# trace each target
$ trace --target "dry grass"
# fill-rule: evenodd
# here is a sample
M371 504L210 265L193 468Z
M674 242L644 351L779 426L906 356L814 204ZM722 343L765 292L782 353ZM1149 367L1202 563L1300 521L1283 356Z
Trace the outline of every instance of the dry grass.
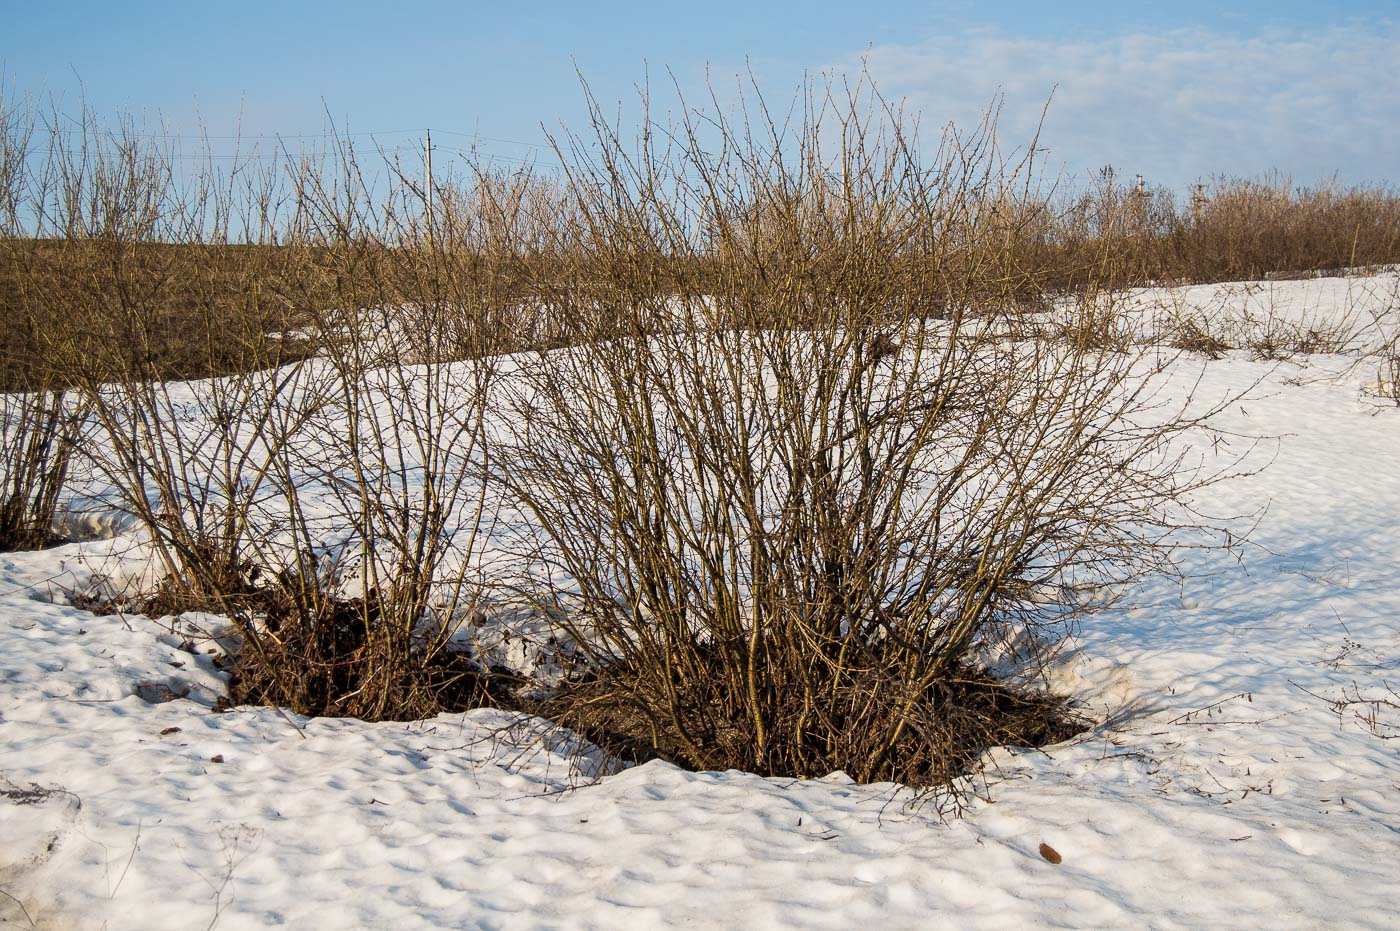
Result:
M1400 193L1382 185L1344 187L1336 183L1313 188L1295 187L1285 179L1222 179L1182 195L1165 188L1137 187L1106 170L1085 193L1024 200L1009 212L1008 235L1017 238L1018 267L1034 287L1069 294L1090 285L1112 289L1142 285L1253 280L1294 277L1358 267L1388 266L1400 261Z

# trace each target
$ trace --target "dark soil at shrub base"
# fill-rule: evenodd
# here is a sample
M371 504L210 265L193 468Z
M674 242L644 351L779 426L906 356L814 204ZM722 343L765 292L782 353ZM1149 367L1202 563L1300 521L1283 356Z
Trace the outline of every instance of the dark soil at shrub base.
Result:
M384 620L376 599L319 599L315 605L297 605L284 589L257 586L245 580L229 587L240 592L220 604L198 599L176 585L165 584L149 597L112 599L95 593L73 593L71 604L99 615L131 613L160 618L196 610L232 615L244 643L235 653L215 659L229 674L228 694L217 701L213 710L221 712L240 706L270 706L312 717L344 717L370 721L412 721L484 707L513 708L512 688L521 682L503 670L485 670L469 655L447 642L419 641Z
M493 674L482 672L468 656L444 648L403 669L387 670L376 663L374 647L368 644L332 660L289 651L271 665L243 650L236 654L230 666L229 697L218 710L244 705L276 706L306 716L352 717L364 720L416 721L442 713L460 712L483 707L498 708L512 705L508 690ZM356 699L368 694L378 699L374 702Z
M244 705L276 706L302 715L408 721L484 707L530 712L572 730L615 757L635 764L659 758L693 771L739 769L766 776L816 778L841 768L864 782L897 782L921 788L941 786L975 772L983 752L995 746L1040 747L1062 742L1086 730L1090 722L1074 712L1069 699L1002 682L981 671L964 666L926 688L912 716L910 731L873 765L856 755L869 752L859 735L837 735L835 742L806 733L810 746L792 746L792 717L786 708L771 721L776 747L769 762L755 758L751 723L741 718L724 721L712 712L725 696L695 693L693 699L712 703L704 717L710 730L682 737L660 704L639 697L640 683L621 665L584 674L541 697L525 697L529 683L501 669L483 669L473 657L442 644L427 650L399 642L390 627L381 622L374 600L347 599L328 602L319 616L287 610L263 621L264 633L229 659L230 692L215 710ZM898 703L893 697L874 695L871 703L893 714Z
M1002 682L983 672L963 667L953 676L932 685L926 693L916 733L891 751L883 762L857 780L863 782L896 782L920 788L940 786L976 772L982 753L996 746L1038 748L1062 742L1086 731L1093 723L1075 711L1071 699ZM840 769L854 776L858 760L844 763L826 747L782 748L783 763L768 767L743 754L756 744L748 721L729 721L728 732L693 736L689 746L659 712L629 697L626 671L614 670L573 680L541 700L525 703L522 709L554 721L622 760L639 763L658 758L692 771L744 770L764 776L818 778ZM793 767L792 759L807 756L811 765ZM702 756L697 760L693 747L698 742Z
M19 533L13 536L0 535L0 553L32 551L36 551L55 548L73 542L71 539L46 530L44 531L28 531Z
M230 705L274 705L303 715L349 717L367 720L414 720L481 707L508 707L511 703L509 688L499 675L479 667L472 658L443 642L413 643L408 632L384 621L374 597L326 601L318 613L283 606L283 610L266 618L258 636L250 637L232 659L229 698Z

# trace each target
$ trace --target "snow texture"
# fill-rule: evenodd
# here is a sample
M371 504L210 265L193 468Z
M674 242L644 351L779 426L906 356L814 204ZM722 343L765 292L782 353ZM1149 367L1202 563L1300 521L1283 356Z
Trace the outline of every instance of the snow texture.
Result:
M142 548L119 519L88 517L105 538L0 559L0 921L17 927L138 929L239 928L1080 927L1393 927L1400 909L1400 715L1381 701L1400 689L1400 411L1366 395L1375 367L1340 354L1270 363L1240 349L1218 360L1178 359L1171 384L1216 398L1257 385L1220 425L1253 436L1277 436L1277 454L1262 472L1212 488L1202 506L1224 514L1269 507L1247 545L1189 555L1187 582L1149 581L1083 630L1052 672L1052 684L1081 698L1100 723L1078 739L1044 750L989 753L987 784L962 817L944 820L894 785L854 785L840 773L810 782L683 770L658 761L598 778L598 756L526 717L485 710L405 724L298 718L269 708L210 713L225 680L212 661L220 619L96 616L70 605L66 595L101 576L141 572ZM1393 295L1394 275L1367 279L1266 283L1281 307L1310 318L1368 313L1352 295ZM1181 290L1185 302L1261 292L1241 285Z

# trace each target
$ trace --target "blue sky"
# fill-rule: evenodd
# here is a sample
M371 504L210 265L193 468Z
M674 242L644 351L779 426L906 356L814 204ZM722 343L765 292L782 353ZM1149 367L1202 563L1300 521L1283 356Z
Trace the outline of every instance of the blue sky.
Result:
M432 126L445 146L465 142L447 131L479 134L479 148L502 158L528 157L548 126L580 125L584 114L575 65L606 104L634 105L634 88L649 67L654 85L665 84L668 67L692 100L699 100L707 71L724 87L748 67L771 98L787 99L805 72L845 73L867 66L887 96L907 100L926 126L972 122L997 93L1004 95L1002 137L1010 146L1027 143L1053 88L1054 94L1042 138L1050 167L1078 179L1104 164L1175 186L1221 174L1250 176L1277 169L1302 185L1336 176L1345 182L1400 181L1400 2L1144 3L803 2L597 3L228 3L24 3L8 0L0 62L10 94L53 96L72 112L82 95L99 114L129 111L187 133L201 120L215 136L232 132L240 116L245 135L321 133L329 113L344 130L381 133L384 145L412 145L417 130Z

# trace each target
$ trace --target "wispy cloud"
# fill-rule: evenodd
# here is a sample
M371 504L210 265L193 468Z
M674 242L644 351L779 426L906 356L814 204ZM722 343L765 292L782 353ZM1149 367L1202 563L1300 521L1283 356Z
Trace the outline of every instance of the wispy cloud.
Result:
M935 38L915 44L880 44L838 65L838 71L856 68L862 56L886 97L903 98L929 123L973 123L997 93L1005 94L1000 135L1004 143L1025 145L1031 138L1047 100L1054 92L1040 144L1049 148L1049 163L1079 177L1108 163L1125 173L1142 173L1154 182L1181 185L1220 174L1252 176L1276 169L1303 185L1339 176L1345 182L1400 181L1400 28L1389 22L1327 29L1312 35L1275 32L1244 38L1188 29L1159 35L1134 34L1093 41L1014 38L990 31Z

